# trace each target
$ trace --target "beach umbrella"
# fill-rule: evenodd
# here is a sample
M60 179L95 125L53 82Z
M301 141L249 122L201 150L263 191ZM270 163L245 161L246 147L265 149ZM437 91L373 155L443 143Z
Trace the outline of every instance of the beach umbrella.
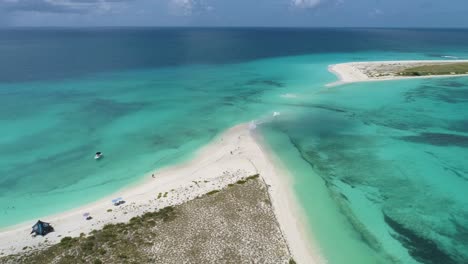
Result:
M113 203L115 204L116 203L122 200L124 200L120 197L113 199L112 202Z
M89 212L87 212L83 214L83 216L85 219L86 220L91 220L92 218Z

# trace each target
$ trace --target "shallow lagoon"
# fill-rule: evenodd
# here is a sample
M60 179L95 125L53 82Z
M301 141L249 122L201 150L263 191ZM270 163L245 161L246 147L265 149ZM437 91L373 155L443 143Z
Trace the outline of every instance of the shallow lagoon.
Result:
M304 204L311 219L313 229L324 247L325 254L338 263L345 263L347 257L356 253L356 249L349 254L335 254L339 243L352 245L365 244L384 259L357 260L348 263L375 263L382 262L413 263L464 263L468 258L467 245L468 203L466 192L468 185L468 171L467 130L468 78L461 78L380 82L346 85L322 91L308 99L311 105L326 105L327 107L308 107L292 118L285 118L267 126L266 135L271 134L270 144L278 146L278 154L289 164L294 164L297 181L296 189ZM346 217L348 228L356 232L346 237L340 232L334 233L329 224L339 218L335 214ZM332 203L319 194L324 185L327 189ZM296 148L285 153L279 149ZM322 181L315 180L318 174Z
M467 124L468 78L459 78L363 83L326 88L325 84L335 81L335 77L326 70L330 63L360 60L436 59L445 54L468 57L468 52L445 39L439 46L425 47L425 53L416 53L398 44L384 44L386 51L362 48L363 42L354 42L353 50L333 52L261 59L249 58L239 62L195 64L127 69L116 68L100 73L101 64L93 65L99 73L65 74L42 79L33 74L32 79L18 80L3 76L0 85L0 126L2 130L0 141L0 214L3 227L55 213L94 201L141 180L148 171L188 159L198 149L224 130L236 124L253 120L264 122L259 129L294 177L297 194L309 218L311 229L325 256L333 263L463 263L467 261L468 201L464 191L467 186ZM95 151L104 151L105 158L97 162L93 158ZM282 112L279 117L271 119L273 111ZM311 40L308 45L324 45Z

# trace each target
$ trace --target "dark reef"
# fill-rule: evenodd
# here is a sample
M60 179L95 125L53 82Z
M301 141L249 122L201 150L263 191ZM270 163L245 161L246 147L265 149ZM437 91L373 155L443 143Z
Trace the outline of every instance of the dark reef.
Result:
M442 133L420 133L419 135L413 136L409 136L399 137L399 139L404 141L416 143L427 144L438 146L449 146L468 147L468 136L454 134Z
M246 85L264 85L276 87L282 87L286 86L282 83L274 80L252 80L247 82L246 81Z
M428 264L453 264L457 263L452 257L441 249L439 247L433 240L421 236L411 229L406 227L405 226L389 216L383 212L385 222L397 233L397 235L393 235L404 247L408 249L409 254L415 259L420 262Z

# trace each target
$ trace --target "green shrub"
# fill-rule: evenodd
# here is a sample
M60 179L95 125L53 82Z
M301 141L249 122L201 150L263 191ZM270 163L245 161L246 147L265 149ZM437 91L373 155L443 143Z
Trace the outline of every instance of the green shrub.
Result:
M249 180L259 178L259 174L254 174L256 175L252 175L246 178L246 180Z
M208 192L207 195L211 195L219 192L219 190L215 190Z
M86 252L87 251L92 251L94 247L94 243L92 241L88 241L82 244L81 245L81 249Z
M132 218L131 218L129 222L131 223L129 224L139 224L141 222L141 218L139 217L134 217Z
M60 242L60 246L62 246L66 248L69 248L73 246L78 240L77 238L73 238L68 236L63 238L62 238Z

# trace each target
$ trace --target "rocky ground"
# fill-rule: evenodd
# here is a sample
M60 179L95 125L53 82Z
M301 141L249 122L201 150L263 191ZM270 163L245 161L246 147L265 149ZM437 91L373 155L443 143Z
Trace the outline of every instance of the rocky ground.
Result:
M275 217L266 186L261 178L257 175L231 184L221 191L212 191L201 197L177 206L164 208L156 212L150 212L138 217L134 217L128 223L106 225L103 229L95 231L77 238L65 237L60 243L41 250L27 250L21 254L0 258L0 263L153 263L294 263L285 240Z

